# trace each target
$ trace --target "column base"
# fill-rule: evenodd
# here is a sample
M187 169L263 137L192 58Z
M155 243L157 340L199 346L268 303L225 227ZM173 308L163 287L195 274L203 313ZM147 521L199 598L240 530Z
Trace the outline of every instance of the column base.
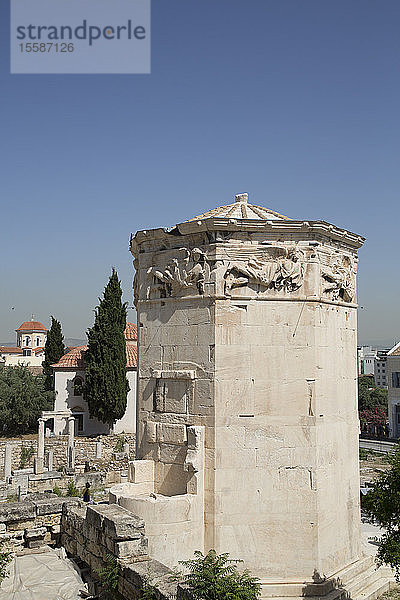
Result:
M37 474L43 474L44 470L44 458L40 457L35 457L34 460L34 473Z

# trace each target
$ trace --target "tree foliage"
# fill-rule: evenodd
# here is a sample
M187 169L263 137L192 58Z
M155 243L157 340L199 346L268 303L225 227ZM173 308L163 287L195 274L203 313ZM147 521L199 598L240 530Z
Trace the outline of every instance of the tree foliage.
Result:
M184 583L195 600L256 600L260 594L261 586L257 578L251 576L247 570L239 572L236 564L243 561L231 560L228 553L217 555L215 550L210 550L205 556L199 551L194 552L196 558L181 562L188 572L183 578Z
M116 558L112 555L108 554L105 559L104 567L98 570L97 573L99 577L102 588L112 596L110 597L115 597L115 593L118 589L118 583L121 569L119 564Z
M363 410L359 411L359 416L361 423L368 423L374 425L380 425L384 426L386 424L388 417L387 412L387 407L377 407L374 409L368 410Z
M52 365L59 361L61 357L65 354L64 338L63 338L61 325L59 321L52 316L51 317L51 326L47 336L45 347L45 358L43 362L43 373L45 377L45 389L52 392L54 389L54 381Z
M362 499L362 507L365 514L370 522L378 523L380 527L386 529L386 533L382 536L380 545L378 550L377 557L379 564L385 563L390 565L396 574L396 579L400 581L400 447L397 447L395 453L388 458L391 465L389 470L380 474L374 483L372 488Z
M8 566L12 559L12 554L9 552L5 552L1 551L1 543L0 546L0 583L7 577L8 573Z
M0 369L0 432L7 434L23 434L37 429L37 420L40 416L43 410L51 410L53 406L54 393L44 389L44 375L35 376L31 374L27 367L21 366L9 366Z
M116 270L113 269L108 283L105 288L103 296L95 310L95 321L93 327L88 330L88 349L85 354L86 368L86 375L84 389L84 397L88 404L90 415L112 426L115 421L123 417L125 412L129 387L126 375L126 344L124 332L126 327L127 305L122 302L122 291Z
M381 407L387 409L388 396L387 389L380 389L375 383L373 376L363 376L358 378L358 405L359 411L372 410Z

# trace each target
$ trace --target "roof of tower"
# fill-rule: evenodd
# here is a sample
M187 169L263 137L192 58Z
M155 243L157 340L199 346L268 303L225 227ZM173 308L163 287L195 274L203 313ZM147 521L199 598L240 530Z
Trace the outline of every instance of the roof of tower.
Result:
M230 204L213 209L202 214L187 220L186 222L201 220L215 217L239 219L266 220L291 220L290 218L265 207L254 205L248 203L248 194L245 193L235 195L235 203Z
M19 328L15 330L18 331L35 332L40 331L47 332L47 330L43 324L37 321L30 320L32 321L27 321L23 322Z

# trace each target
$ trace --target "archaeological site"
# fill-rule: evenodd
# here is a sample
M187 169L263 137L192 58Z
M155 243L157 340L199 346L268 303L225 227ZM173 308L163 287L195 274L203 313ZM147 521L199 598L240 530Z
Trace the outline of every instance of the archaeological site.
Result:
M126 448L122 473L104 483L109 491L108 501L85 503L79 499L34 499L3 505L0 512L3 539L17 539L19 551L52 543L63 547L88 576L90 594L99 593L96 575L111 555L120 564L118 590L122 600L141 598L144 582L150 579L160 600L189 597L184 588L168 577L179 561L192 558L194 551L228 553L262 582L261 598L298 599L305 596L334 599L373 600L390 588L393 577L389 568L376 568L373 557L365 552L361 534L359 465L358 458L356 279L358 252L365 238L321 220L298 221L249 202L248 194L238 194L233 202L166 229L141 230L131 236L130 246L135 268L134 291L138 338L136 417L136 450ZM47 473L42 425L34 478ZM65 461L72 477L77 449L71 426ZM4 478L12 478L9 461Z

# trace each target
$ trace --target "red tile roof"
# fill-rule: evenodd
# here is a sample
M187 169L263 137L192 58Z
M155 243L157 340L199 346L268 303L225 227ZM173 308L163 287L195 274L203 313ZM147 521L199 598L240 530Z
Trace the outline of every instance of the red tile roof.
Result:
M125 338L128 340L137 340L137 328L136 324L127 322L124 334L125 332Z
M0 353L11 354L22 354L23 352L23 350L21 348L17 347L6 347L0 346Z
M44 347L37 347L33 349L33 350L35 354L37 353L44 352Z
M84 369L85 367L83 355L88 348L88 345L72 347L69 352L62 356L60 360L56 363L50 366L56 368L77 368Z
M60 369L71 368L85 370L84 353L88 348L88 346L84 346L80 346L73 348L66 354L55 364L51 365L54 368ZM137 365L137 346L126 345L127 363L127 368L135 368Z
M16 331L25 331L30 332L35 331L40 331L47 332L47 330L42 323L41 323L37 321L27 321L23 323L22 324Z
M127 361L127 368L133 368L137 367L137 347L135 346L131 346L127 345L126 349Z

